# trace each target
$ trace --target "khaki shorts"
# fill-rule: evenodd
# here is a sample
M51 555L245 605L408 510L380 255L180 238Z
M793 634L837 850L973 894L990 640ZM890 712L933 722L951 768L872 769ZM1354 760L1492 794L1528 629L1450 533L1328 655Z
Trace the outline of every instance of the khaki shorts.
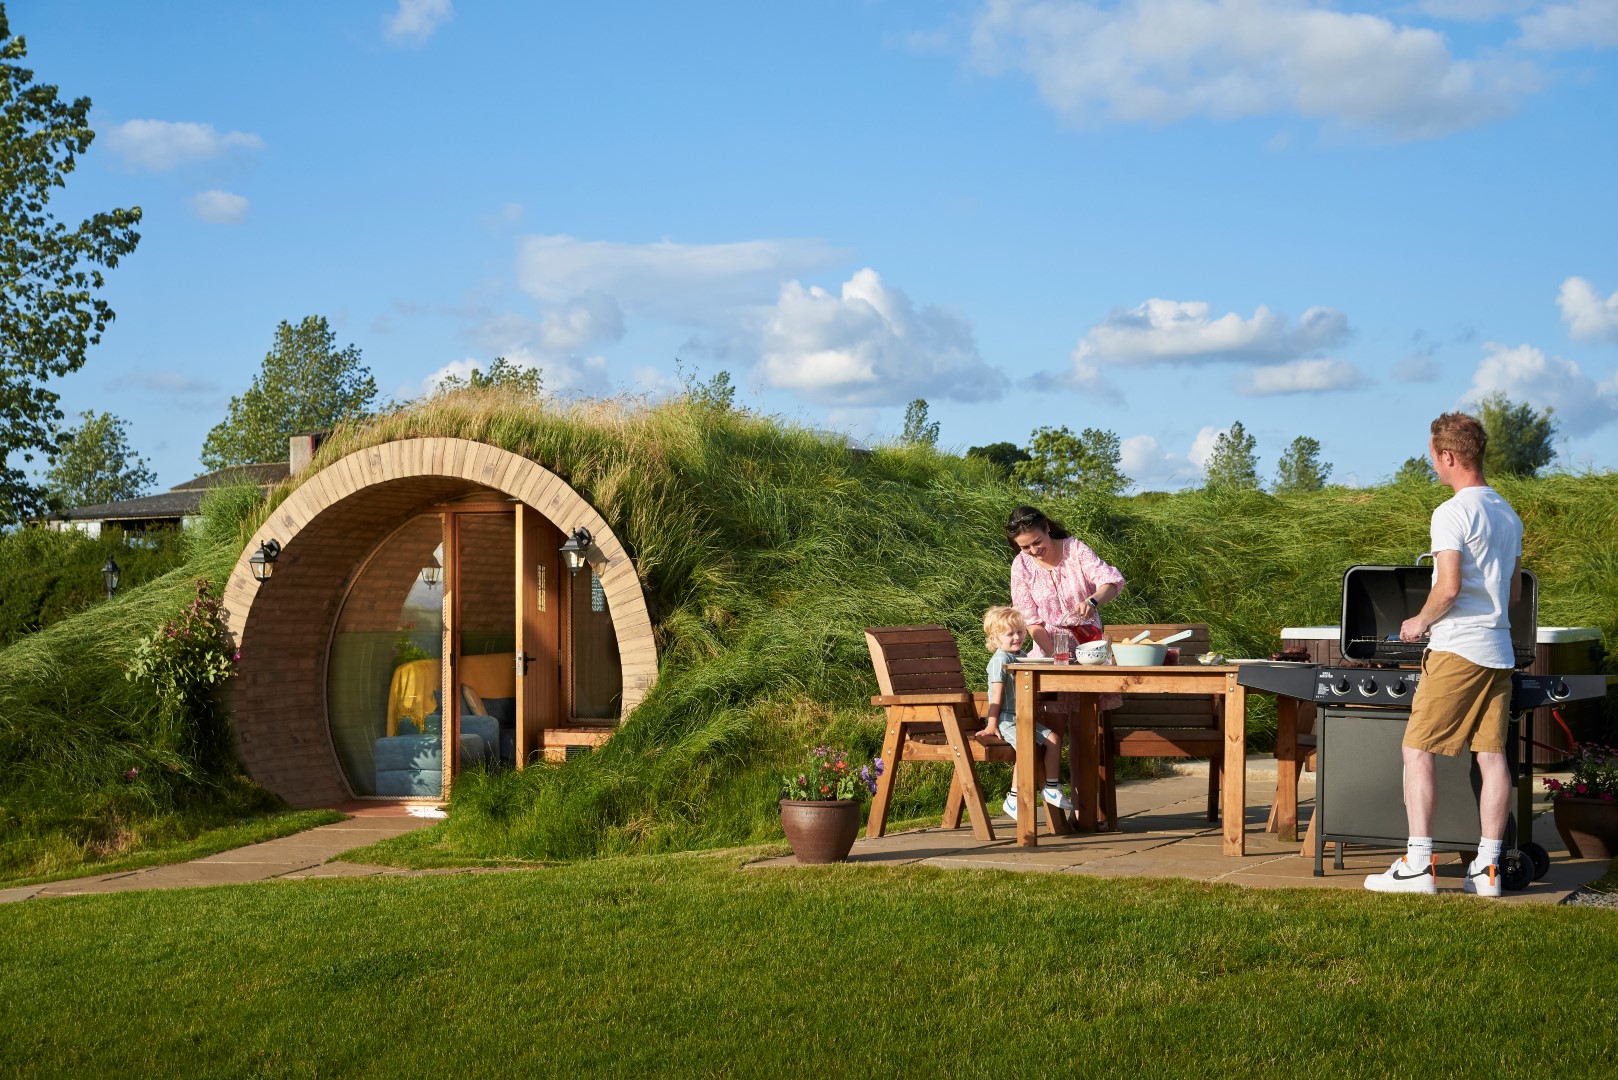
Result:
M1512 670L1480 667L1457 654L1428 650L1423 655L1421 674L1403 742L1403 746L1450 757L1459 756L1469 745L1473 752L1504 753L1509 724L1509 708Z

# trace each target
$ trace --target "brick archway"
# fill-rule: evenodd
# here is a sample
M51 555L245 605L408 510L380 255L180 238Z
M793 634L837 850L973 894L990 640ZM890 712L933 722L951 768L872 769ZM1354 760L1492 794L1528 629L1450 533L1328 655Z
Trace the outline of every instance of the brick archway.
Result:
M357 451L309 476L254 533L232 571L224 592L227 626L243 653L231 689L239 754L254 779L296 806L330 805L352 797L331 741L326 708L327 645L349 581L375 546L424 507L482 491L499 492L533 508L565 534L582 525L590 530L600 560L598 569L622 663L622 715L640 704L656 677L657 655L652 627L638 575L623 546L601 515L559 476L530 459L485 443L453 438L418 438L395 441ZM269 538L283 546L272 579L259 585L247 560Z

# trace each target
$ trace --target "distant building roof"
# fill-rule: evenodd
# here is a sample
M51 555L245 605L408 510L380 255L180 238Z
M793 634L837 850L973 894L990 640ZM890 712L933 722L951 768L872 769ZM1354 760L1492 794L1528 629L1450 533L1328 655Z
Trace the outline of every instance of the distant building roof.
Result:
M75 507L51 516L50 520L149 524L167 522L175 523L199 513L204 494L212 487L250 483L265 489L274 485L291 475L288 461L232 466L196 477L165 492L126 500Z

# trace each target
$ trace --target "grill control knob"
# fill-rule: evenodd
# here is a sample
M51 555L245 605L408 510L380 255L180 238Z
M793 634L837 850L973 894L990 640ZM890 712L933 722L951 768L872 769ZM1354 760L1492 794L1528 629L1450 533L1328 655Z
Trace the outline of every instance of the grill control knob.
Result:
M1393 682L1387 689L1388 694L1393 697L1402 697L1410 690L1404 678L1396 678Z
M1333 693L1339 696L1347 695L1351 689L1351 683L1348 676L1343 675L1338 677L1332 685L1332 689Z
M1566 700L1571 694L1571 689L1565 681L1561 679L1557 679L1550 687L1550 696L1555 700Z
M1359 685L1359 689L1363 696L1370 697L1374 697L1378 693L1379 687L1377 680L1373 677L1367 677L1362 679Z

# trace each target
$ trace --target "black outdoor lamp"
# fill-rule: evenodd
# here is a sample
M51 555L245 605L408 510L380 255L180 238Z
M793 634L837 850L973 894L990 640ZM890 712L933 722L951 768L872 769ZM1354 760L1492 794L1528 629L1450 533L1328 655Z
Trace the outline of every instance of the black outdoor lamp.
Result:
M593 542L593 537L587 528L580 526L573 531L559 551L565 564L569 571L575 574L588 565L587 553Z
M120 581L121 569L110 554L102 570L107 599L111 599L115 594Z
M281 546L276 539L270 539L262 543L249 559L249 562L254 578L261 583L269 579L273 574L274 564L281 551Z
M443 569L437 557L432 555L430 564L422 569L419 576L423 583L430 587L436 587L442 579Z

